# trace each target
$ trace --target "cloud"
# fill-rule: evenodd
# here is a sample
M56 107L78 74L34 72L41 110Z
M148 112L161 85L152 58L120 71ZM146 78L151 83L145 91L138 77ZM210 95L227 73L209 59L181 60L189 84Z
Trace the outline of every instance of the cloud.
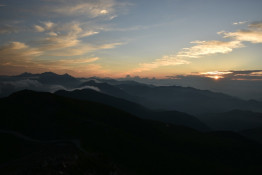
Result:
M185 48L176 55L179 57L198 58L203 56L217 54L224 54L229 53L233 51L233 49L238 48L244 47L244 45L239 41L222 41L213 40L209 41L196 41L190 42L195 44L197 44L196 45L189 48Z
M262 22L257 22L249 25L247 30L239 30L235 32L221 32L222 35L224 35L224 38L230 38L239 41L245 41L253 43L262 43Z
M88 31L84 32L81 36L82 37L86 37L94 35L100 33L97 31Z
M42 23L41 27L40 25L34 25L34 28L36 32L40 32L49 31L56 25L52 22L48 21L44 22L40 22Z
M195 73L194 75L207 77L210 78L221 79L221 78L225 79L234 80L262 80L262 70L237 70L239 71L234 70L231 70L227 71L215 71L207 72Z
M49 34L47 35L54 37L58 36L58 34L54 32L50 32L46 34Z
M6 43L6 44L0 47L0 71L4 74L10 74L13 72L20 73L20 71L32 70L33 72L37 72L37 70L54 70L58 67L57 71L63 72L64 71L80 72L82 75L87 73L100 75L107 73L108 71L103 69L101 65L97 64L92 64L99 59L97 58L84 58L90 53L104 49L112 49L126 43L119 41L106 41L90 39L88 37L99 34L102 31L106 31L110 23L102 23L114 18L123 11L128 3L116 1L117 0L62 0L43 0L39 3L32 2L29 9L26 3L22 7L12 6L11 11L17 10L16 16L26 16L28 20L18 23L13 22L13 25L0 25L5 27L0 27L0 35L17 31L12 27L19 24L19 32L22 26L26 35L30 32L34 31L39 33L35 33L30 40L30 44L18 41ZM79 70L81 65L82 72ZM94 74L90 71L91 69L94 73Z
M56 36L52 36L48 37L41 41L41 49L44 50L53 50L65 48L76 46L80 43L80 40L77 39L77 37L68 35L60 35Z
M4 81L0 82L0 97L8 96L9 95L14 92L25 89L40 90L41 90L43 86L40 82L36 80L24 79L25 80L9 81Z
M240 21L238 22L234 22L233 25L240 25L245 24L249 21Z
M99 60L99 57L95 57L91 58L82 58L72 59L56 60L46 61L42 63L45 64L49 66L50 67L61 68L59 69L63 68L64 69L73 67L77 69L78 69L79 65L80 66L82 67L83 65L91 63L96 61Z
M139 68L136 69L132 72L138 72L147 71L163 66L180 65L185 64L189 64L190 62L185 60L179 59L174 55L171 55L167 56L163 56L162 58L158 59L157 59L154 61L150 63L141 63L139 64Z
M53 28L55 24L53 22L47 21L42 23L44 24L46 30L49 30Z
M0 7L4 7L8 5L3 4L0 4Z
M48 32L48 37L44 38L43 39L39 41L41 50L47 51L48 50L53 50L71 47L76 46L80 43L79 36L79 34L83 31L79 24L77 23L70 24L72 25L67 24L61 27L59 27L56 29L54 29L55 31ZM46 21L44 30L48 30L52 28L54 25L55 24L51 22L47 22Z
M67 88L61 85L50 85L48 88L48 90L49 92L54 93L57 91L61 90L70 91L81 90L86 89L90 89L98 92L102 92L101 91L98 87L92 86L85 86L77 88Z
M64 49L65 48L65 44L64 46L59 48L57 47L49 49L47 53L46 51L46 55L51 56L67 57L72 56L80 56L85 54L88 53L94 52L98 50L108 49L112 49L117 47L118 46L125 44L123 43L118 42L116 43L112 43L97 45L88 44L80 43L79 41L79 44L72 48L68 48Z
M73 59L63 60L59 60L59 62L66 64L82 64L94 62L100 59L98 58L100 57L94 57L92 58L88 58L82 59L84 58L77 59Z
M71 22L64 24L55 24L49 21L46 25L52 28L52 30L46 33L48 36L38 41L41 50L46 51L50 51L46 54L48 55L57 56L70 56L81 55L89 51L97 50L102 49L106 49L113 48L118 45L120 45L123 43L113 43L98 45L96 46L89 43L85 44L82 40L83 38L91 36L99 33L99 31L95 31L92 29L85 28L82 23L76 22ZM47 28L48 27L45 28L42 27L46 32ZM40 31L42 31L40 27Z
M214 79L221 79L226 77L224 76L226 76L233 73L234 72L228 71L212 71L210 72L204 72L200 73L200 75L204 75L204 77L206 77Z
M34 27L35 31L40 32L44 32L46 30L44 28L38 25L34 25Z
M0 47L0 64L3 65L7 64L7 65L16 63L19 64L26 64L27 61L32 60L32 58L39 56L43 53L42 52L36 48L32 48L25 44L26 43L16 42L11 42L8 44Z
M248 41L252 43L262 43L262 22L256 22L248 25L248 30L239 30L235 32L228 32L222 31L217 33L220 35L223 35L224 38L228 38L232 40L226 41L213 40L207 41L196 41L190 42L196 45L188 48L184 48L175 55L170 55L171 59L162 58L154 61L150 63L140 63L138 68L131 72L131 74L134 72L139 72L146 71L157 68L161 66L187 64L191 63L185 59L196 58L218 54L227 54L231 52L235 49L245 47L242 41ZM234 23L234 25L247 23L247 21L238 22ZM220 76L219 74L214 76Z
M239 48L243 47L243 44L239 41L219 41L214 40L210 41L198 41L190 42L195 44L197 45L190 47L192 48L185 48L176 55L163 56L163 57L154 61L150 63L140 63L138 68L131 72L128 73L131 74L135 72L140 72L147 71L163 66L172 66L179 65L188 64L192 63L184 59L187 58L197 58L209 55L218 54L224 54L232 52L234 48Z
M2 82L2 86L3 85L7 86L10 85L16 88L17 89L21 89L29 87L39 87L43 85L38 81L36 80L25 79L25 80L12 81L8 81Z
M51 11L57 14L69 16L75 16L86 15L90 18L94 18L99 16L112 15L115 13L115 7L119 5L118 4L115 0L98 0L94 1L82 2L81 1L77 3L70 3L70 1L64 1L67 3L61 3L60 6L55 8L51 9Z
M78 90L89 89L94 90L98 92L102 92L101 91L98 87L92 86L85 86L78 88L68 89L68 91L73 91Z

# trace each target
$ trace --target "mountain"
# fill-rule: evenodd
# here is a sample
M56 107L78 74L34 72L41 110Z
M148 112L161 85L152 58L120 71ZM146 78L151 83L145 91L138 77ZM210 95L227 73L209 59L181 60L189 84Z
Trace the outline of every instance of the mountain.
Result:
M232 111L220 113L212 113L198 116L199 119L205 123L211 128L215 129L216 130L232 130L237 131L253 129L258 127L262 127L262 113L252 112L253 111L236 110L232 110Z
M106 83L102 82L98 82L94 80L91 80L83 83L78 87L81 87L79 88L89 86L98 88L102 93L110 95L115 97L122 98L133 101L137 101L138 99L139 98L135 96L137 95L130 95L124 91L117 87L113 85Z
M262 103L258 101L254 100L248 100L248 101L236 98L225 94L212 92L211 91L195 89L195 88L175 86L159 86L147 85L139 83L127 83L118 81L118 83L110 84L104 82L91 80L80 85L80 87L83 87L87 85L97 87L104 93L113 96L125 99L134 102L151 109L158 110L174 110L183 112L188 113L194 115L200 115L206 113L217 113L226 112L231 110L240 109L253 111L258 112L262 112Z
M189 115L188 114L176 111L156 111L150 110L142 106L132 102L105 94L89 89L84 89L80 90L70 91L61 90L54 93L58 95L59 95L76 99L92 101L97 102L111 106L125 111L141 118L155 120L173 124L185 126L204 131L208 130L208 127L204 125L206 124L201 123L198 119L193 116ZM99 89L104 89L100 87L106 87L105 90L109 89L110 85L100 83ZM113 87L111 91L115 90Z
M38 91L53 92L59 89L69 89L76 88L81 83L78 79L71 76L67 74L61 75L56 74L51 72L46 72L39 74L25 73L15 76L0 76L0 97L5 97L13 93L21 90L28 89Z
M154 109L175 110L188 113L195 115L206 113L217 112L224 112L236 109L241 109L262 112L262 103L254 100L252 101L247 101L236 98L225 94L212 92L205 90L200 90L188 87L172 86L154 86L132 85L122 84L117 86L122 90L131 95L136 95L139 99L138 103L147 107Z
M53 92L62 89L70 90L83 88L87 87L96 88L102 92L112 96L128 100L154 110L174 111L179 111L191 114L192 115L200 115L204 113L219 113L237 109L249 110L256 112L262 112L262 102L253 100L246 101L225 94L219 93L187 87L173 86L158 86L148 85L131 81L122 81L106 78L104 79L95 77L87 78L75 78L67 74L60 75L50 72L44 72L46 73L38 74L24 73L18 76L4 77L0 77L0 97L7 96L14 92L25 89L29 89L37 91Z
M29 165L32 162L41 162L46 152L52 157L47 163L54 161L59 163L61 159L66 158L70 159L80 148L87 152L87 156L93 154L105 156L128 174L135 174L156 175L163 174L167 175L176 174L258 174L262 173L261 167L262 159L261 145L231 132L223 133L219 132L213 133L204 133L185 127L172 125L150 120L141 119L123 111L103 104L63 97L54 94L24 90L13 94L6 98L0 99L0 130L11 131L42 142L61 142L58 144L54 144L54 148L45 152L39 152L38 157L36 153L20 157L8 165L6 170L10 174L21 163ZM66 174L80 174L81 168L93 165L89 162L83 161L83 163L73 164L72 168L62 172ZM61 143L64 140L76 140L78 144L79 148L71 147L62 149L63 145L67 146ZM38 168L44 172L45 168L45 163L42 167L36 166L25 166L28 173L36 169L33 168ZM8 151L18 148L7 147ZM59 170L55 166L50 170ZM99 167L102 161L97 162ZM5 170L0 166L0 171ZM77 153L75 157L79 157Z
M45 73L38 74L24 73L17 76L15 77L19 78L30 79L39 81L40 83L47 84L55 84L64 86L68 87L74 87L80 83L77 79L73 77L68 74L59 75L52 72L43 72Z

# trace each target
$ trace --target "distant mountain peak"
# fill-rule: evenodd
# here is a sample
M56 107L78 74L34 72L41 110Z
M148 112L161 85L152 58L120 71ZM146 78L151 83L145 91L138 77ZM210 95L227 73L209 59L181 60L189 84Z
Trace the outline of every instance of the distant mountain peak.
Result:
M54 75L55 76L56 75L57 77L58 74L51 72L43 72L45 73L41 73L41 75Z

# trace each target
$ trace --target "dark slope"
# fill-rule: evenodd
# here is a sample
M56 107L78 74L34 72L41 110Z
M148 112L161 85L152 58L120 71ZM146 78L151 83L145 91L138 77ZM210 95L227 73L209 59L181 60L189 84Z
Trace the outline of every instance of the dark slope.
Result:
M13 160L23 157L42 148L42 145L40 144L31 142L20 138L15 136L12 134L0 131L1 144L0 145L0 168L1 166L1 165L6 164Z
M104 157L100 155L94 154L87 154L83 152L73 143L69 141L40 141L29 138L18 133L5 131L0 131L1 144L0 147L0 174L7 175L46 175L69 174L87 174L91 172L93 175L97 175L115 173L121 175L123 174L120 170L115 164Z
M232 111L220 113L212 113L199 116L198 117L199 119L205 123L211 128L215 129L216 130L232 130L236 131L252 129L259 127L262 127L262 113L258 113L249 111L238 110L234 110Z
M77 139L88 152L96 152L107 156L121 167L135 174L145 174L156 175L163 174L167 175L182 174L261 174L262 171L260 167L262 162L261 158L262 154L261 149L261 145L241 137L233 136L228 133L224 135L214 134L206 134L187 128L164 124L159 122L143 120L117 109L97 103L72 99L63 97L48 93L40 93L29 91L22 91L0 100L0 108L1 112L0 123L0 129L13 130L33 138L34 139L48 140L53 139Z
M255 140L261 143L262 143L262 127L258 127L258 128L249 129L240 131L238 132L240 133L246 137L250 138L251 139Z
M208 128L205 124L201 123L198 119L190 115L181 112L175 111L156 111L150 110L142 106L132 102L105 94L89 89L85 89L81 90L69 91L62 90L55 92L55 94L59 95L76 99L92 101L97 102L104 104L123 110L141 118L155 120L173 124L185 126L204 131L208 130Z

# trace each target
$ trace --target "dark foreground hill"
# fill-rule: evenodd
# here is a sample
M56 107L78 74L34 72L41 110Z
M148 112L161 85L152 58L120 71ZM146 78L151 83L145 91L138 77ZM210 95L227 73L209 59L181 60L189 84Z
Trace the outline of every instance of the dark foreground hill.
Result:
M70 174L90 174L97 175L114 173L120 175L124 175L124 173L112 162L105 157L99 154L89 154L80 150L76 142L69 140L45 141L35 140L15 132L9 132L1 130L0 135L1 140L0 151L1 156L0 159L0 174L7 175L47 175Z
M185 126L199 130L204 131L208 130L208 127L195 117L191 115L184 113L176 111L163 111L157 110L159 111L150 110L138 104L122 99L115 97L102 93L89 89L84 89L80 90L69 91L61 90L54 93L58 95L59 95L76 99L92 101L108 105L119 109L127 112L144 119L148 119L165 122L166 123L170 123L172 124Z
M261 174L262 153L260 144L251 141L231 132L202 133L195 130L184 127L172 125L167 125L160 122L140 119L130 114L112 107L98 103L71 99L48 93L42 93L25 90L14 94L6 98L0 100L0 108L1 112L0 123L0 130L12 131L42 142L55 142L53 149L46 148L47 155L54 156L57 154L57 159L46 159L48 164L52 160L59 162L61 157L67 157L66 150L73 149L69 153L80 151L90 154L99 154L108 158L108 162L112 162L127 174L137 174L154 175L165 174L165 175L182 174ZM31 153L25 152L28 156L22 155L18 151L17 155L13 155L14 160L0 167L0 171L10 172L17 168L24 169L23 174L29 174L34 171L35 166L26 166L26 161L38 162L42 160L44 153L37 156L37 152L33 148ZM60 143L64 140L75 140L78 144L73 147L63 148L58 146L67 145ZM50 174L56 167L49 167L46 173L45 164L37 169L44 174ZM93 164L87 161L82 161L81 166L95 167L100 165L104 161L98 161L98 164ZM9 147L7 146L0 150L2 154L19 149L21 147ZM81 174L76 167L75 171L63 171L64 174ZM15 162L23 162L22 167L16 167ZM0 135L5 144L9 141ZM81 172L88 174L95 174L91 172ZM102 172L98 174L111 174ZM33 159L29 158L33 154Z

